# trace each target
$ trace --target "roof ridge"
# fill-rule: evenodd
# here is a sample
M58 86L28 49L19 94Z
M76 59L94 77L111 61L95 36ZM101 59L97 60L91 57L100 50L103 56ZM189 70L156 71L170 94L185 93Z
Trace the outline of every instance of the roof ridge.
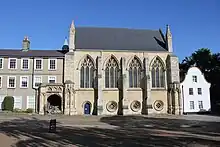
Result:
M98 29L117 29L130 30L145 31L159 31L159 28L158 30L154 29L150 29L138 28L133 28L119 27L108 27L100 26L102 27L92 26L78 26L80 27L76 27L76 29L79 28L83 28Z

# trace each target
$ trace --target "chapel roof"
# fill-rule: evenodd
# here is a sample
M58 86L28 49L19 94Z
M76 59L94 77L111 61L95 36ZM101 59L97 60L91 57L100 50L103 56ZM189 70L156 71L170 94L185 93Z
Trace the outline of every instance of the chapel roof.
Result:
M76 49L85 49L116 50L121 50L142 51L167 51L165 43L159 30L149 30L139 29L117 28L112 28L92 27L76 27L75 43Z

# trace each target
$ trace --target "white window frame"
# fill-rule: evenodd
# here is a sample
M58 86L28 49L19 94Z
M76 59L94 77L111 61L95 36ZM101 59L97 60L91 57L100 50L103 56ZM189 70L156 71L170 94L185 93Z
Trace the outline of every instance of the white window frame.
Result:
M52 58L48 60L48 70L57 70L57 59L56 58ZM50 62L51 60L55 60L55 69L51 69L50 66Z
M199 82L198 81L198 79L196 75L193 75L192 77L192 81L195 83Z
M2 62L2 67L0 67L0 69L3 69L4 65L4 58L0 58L0 59Z
M188 94L190 95L188 96L193 95L194 95L194 88L189 88ZM191 93L192 91L192 94L190 94L190 93L190 89L192 89Z
M203 101L198 101L198 105L199 109L203 109L204 108L203 105ZM203 108L200 108L201 107Z
M30 58L22 58L21 61L21 69L24 70L28 70L29 68L30 63L29 62L30 62L29 59ZM28 68L23 68L23 60L28 60L28 64Z
M7 79L7 88L11 89L12 88L16 88L16 76L8 76ZM10 78L14 78L15 80L14 87L9 87L9 80Z
M190 110L194 110L195 108L195 102L193 101L190 101ZM192 102L193 105L191 105L191 102ZM192 106L194 107L191 107Z
M50 78L54 78L55 80L55 84L56 82L56 76L48 76L48 83L50 83L49 80L50 82Z
M202 95L202 88L197 88L197 93L198 95ZM198 90L201 89L201 91Z
M35 96L27 96L27 102L26 100L27 105L26 103L26 109L30 108L35 110L36 105L35 107L36 103L35 99L36 101ZM28 107L30 102L30 98L33 98L34 102L34 108Z
M35 81L36 77L40 77L41 81L42 84L42 76L37 76L39 75L36 76L35 74L33 82L33 86L34 88L38 88L39 87L35 86L36 80Z
M2 84L3 78L2 80L3 76L0 76L0 80L1 84L0 82L0 88L2 88Z
M37 70L43 70L43 64L44 66L43 62L43 59L41 58L35 58L34 61L34 69ZM37 69L36 66L36 62L37 60L41 60L41 69Z
M9 58L8 61L8 69L17 69L17 58ZM10 68L10 63L12 62L9 62L13 59L14 59L16 60L15 64L15 68Z
M27 76L21 76L20 79L20 88L28 88L29 86L29 77ZM25 78L23 77L27 78L27 87L22 87L22 78Z

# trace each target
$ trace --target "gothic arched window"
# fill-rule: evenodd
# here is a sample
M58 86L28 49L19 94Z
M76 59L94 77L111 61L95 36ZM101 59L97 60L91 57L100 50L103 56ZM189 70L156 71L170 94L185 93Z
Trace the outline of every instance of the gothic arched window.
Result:
M106 64L105 73L105 87L108 88L117 88L118 86L119 70L119 66L115 58L111 57Z
M94 71L95 67L94 69L94 64L90 57L88 55L83 61L81 64L80 75L80 88L93 88L94 86Z
M136 88L140 87L141 77L141 64L139 60L135 57L131 62L129 65L129 87L132 88Z
M153 63L152 66L151 72L152 84L152 88L164 88L165 86L165 70L161 61L157 58L156 58Z

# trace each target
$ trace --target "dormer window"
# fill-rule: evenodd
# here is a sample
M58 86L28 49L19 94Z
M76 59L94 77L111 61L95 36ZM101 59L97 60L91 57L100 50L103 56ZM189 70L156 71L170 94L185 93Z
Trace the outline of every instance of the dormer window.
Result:
M192 76L192 78L193 82L197 83L197 76Z

